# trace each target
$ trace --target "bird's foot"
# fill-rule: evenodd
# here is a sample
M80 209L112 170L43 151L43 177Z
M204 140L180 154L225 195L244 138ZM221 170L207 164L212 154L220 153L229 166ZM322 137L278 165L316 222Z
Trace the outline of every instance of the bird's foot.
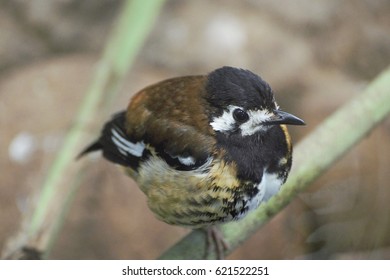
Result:
M211 254L212 256L212 251L215 250L215 253L218 259L222 260L225 256L225 251L229 249L230 247L220 230L215 226L210 226L205 229L206 231L206 260Z

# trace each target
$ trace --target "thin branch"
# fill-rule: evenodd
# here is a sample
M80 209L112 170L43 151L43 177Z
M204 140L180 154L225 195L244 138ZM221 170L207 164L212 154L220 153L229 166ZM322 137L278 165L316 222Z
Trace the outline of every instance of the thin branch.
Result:
M381 74L368 86L364 92L330 116L296 147L294 155L294 167L287 182L282 188L280 193L261 206L255 211L242 220L224 225L221 228L226 240L230 245L230 252L238 246L295 198L298 193L306 188L317 178L373 129L390 113L390 68ZM160 259L202 259L205 255L205 234L197 229L185 237L161 256ZM216 258L214 254L209 258Z
M138 0L127 0L122 8L116 24L104 50L102 58L98 64L93 79L74 121L73 127L69 130L62 147L54 161L39 191L37 202L30 216L25 217L18 236L11 241L3 253L4 258L24 258L29 256L22 256L27 251L35 251L46 257L60 227L67 208L77 188L84 169L81 164L75 164L74 158L79 152L87 131L88 124L91 124L98 114L105 110L103 104L107 104L116 94L120 85L150 30L159 12L164 0L152 0L148 1Z

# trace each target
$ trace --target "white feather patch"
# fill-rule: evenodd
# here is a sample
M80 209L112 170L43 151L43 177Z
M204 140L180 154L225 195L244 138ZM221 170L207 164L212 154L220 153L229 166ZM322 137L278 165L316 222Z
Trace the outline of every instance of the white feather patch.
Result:
M282 178L278 178L278 174L274 173L268 173L264 170L262 181L260 184L260 188L264 188L265 189L265 193L263 197L263 201L267 201L273 196L279 192L281 187L283 183L283 179Z
M193 176L198 178L203 179L208 176L208 172L204 172L210 167L214 157L208 157L205 163L195 170L185 171L186 176L182 176L184 171L181 171L174 169L166 163L167 162L159 157L152 157L146 161L141 163L139 171L138 182L140 186L147 186L149 181L161 181L165 178L175 178L174 181L177 181L177 185L181 185L178 181L187 181L189 177Z
M120 152L125 155L127 154L125 153L129 153L132 155L137 157L141 157L145 148L145 145L143 141L135 143L133 143L129 141L120 135L115 129L111 129L112 135L111 139L115 144Z
M239 129L240 127L242 136L248 136L252 135L258 131L265 130L270 127L262 124L270 119L273 115L272 113L266 110L249 110L245 112L247 112L249 116L249 120L244 123L240 124ZM236 124L236 122L233 116L233 111L236 109L240 109L246 111L241 107L229 105L222 115L218 117L213 118L212 122L210 124L214 130L226 133L232 131Z
M234 127L235 121L232 115L232 112L236 109L241 107L239 107L230 105L227 109L229 110L224 112L221 116L213 118L212 122L210 124L215 131L226 132L231 131Z
M249 120L246 122L240 125L241 133L243 136L247 136L252 135L258 131L262 130L266 130L269 126L265 126L261 124L269 120L273 115L272 113L266 110L258 110L254 111L252 110L248 110L247 112L249 116Z
M179 155L178 159L181 164L188 166L194 165L196 161L195 160L194 158L190 156L186 157L180 157Z
M267 173L265 170L263 173L262 181L254 187L258 188L258 193L254 197L250 198L248 197L244 199L247 201L246 205L248 208L248 210L237 217L237 219L243 218L247 213L258 208L261 203L269 200L273 196L278 193L283 182L276 173Z

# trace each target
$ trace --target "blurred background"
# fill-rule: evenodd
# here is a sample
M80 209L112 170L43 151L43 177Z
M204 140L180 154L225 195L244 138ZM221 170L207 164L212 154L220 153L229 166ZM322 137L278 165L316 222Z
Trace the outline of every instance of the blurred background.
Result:
M207 73L220 66L227 65L250 69L270 83L282 108L304 119L308 126L290 129L295 144L311 131L332 112L362 91L368 83L390 63L390 2L386 0L295 0L291 1L273 0L214 1L198 0L168 0L163 7L154 27L109 112L124 109L133 94L147 85L173 76ZM75 0L0 0L0 251L17 231L30 202L33 190L41 185L89 85L95 67L123 1L112 0L79 1ZM390 259L390 122L389 117L318 180L228 258L236 259ZM146 204L146 199L134 182L113 165L97 157L92 160L50 257L56 259L154 259L188 233L187 229L167 225L155 219ZM91 135L98 132L102 124L99 119L90 129Z

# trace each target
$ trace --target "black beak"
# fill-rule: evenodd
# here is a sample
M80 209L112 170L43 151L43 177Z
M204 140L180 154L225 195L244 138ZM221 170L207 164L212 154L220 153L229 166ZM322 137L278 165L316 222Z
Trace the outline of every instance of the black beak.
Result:
M305 122L301 119L289 113L279 110L274 110L274 117L273 117L268 121L265 123L270 125L274 124L278 124L295 125L305 125Z

